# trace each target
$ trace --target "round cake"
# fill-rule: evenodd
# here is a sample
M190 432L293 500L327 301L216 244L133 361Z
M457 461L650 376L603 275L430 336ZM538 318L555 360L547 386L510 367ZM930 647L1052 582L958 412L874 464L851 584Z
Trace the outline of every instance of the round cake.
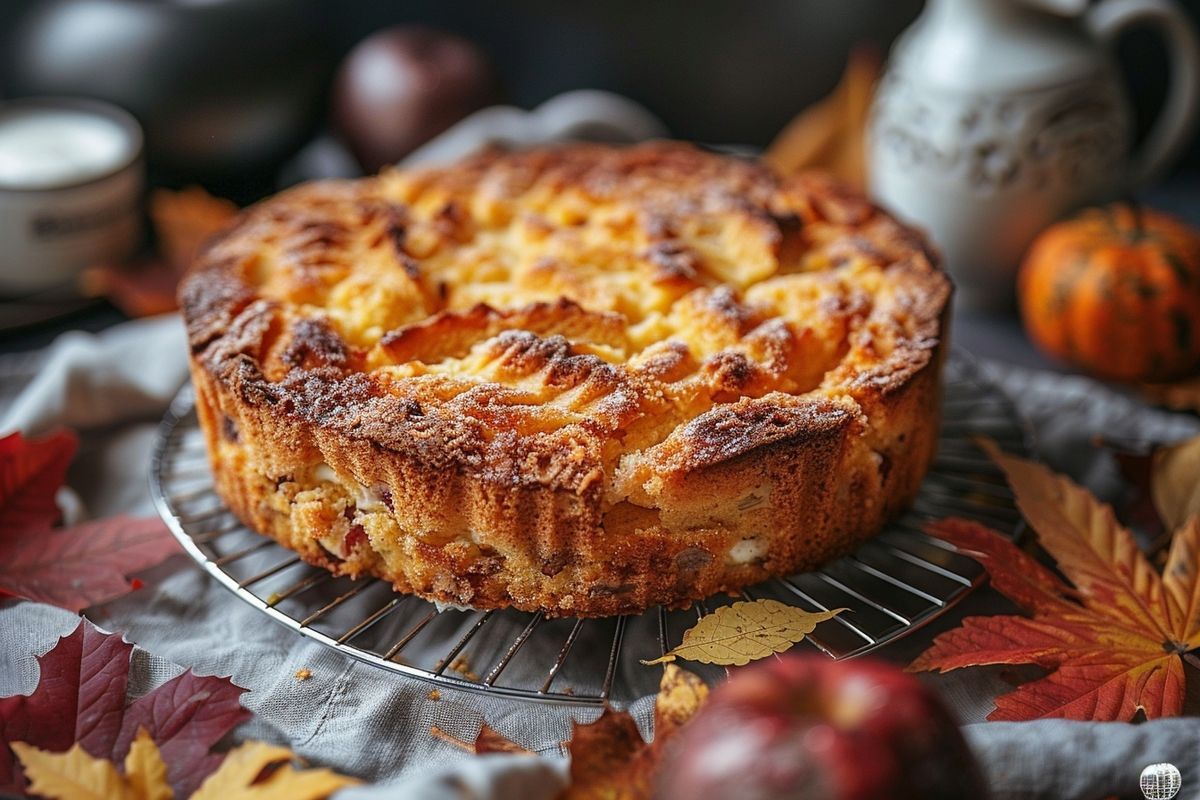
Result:
M392 171L364 180L311 183L257 204L205 248L180 288L199 412L219 495L248 526L337 574L378 576L403 591L443 603L483 609L510 607L552 615L603 616L673 606L807 569L851 551L913 500L935 450L949 283L924 238L826 176L780 177L761 164L670 142L625 148L579 145L512 153L487 152L448 167Z

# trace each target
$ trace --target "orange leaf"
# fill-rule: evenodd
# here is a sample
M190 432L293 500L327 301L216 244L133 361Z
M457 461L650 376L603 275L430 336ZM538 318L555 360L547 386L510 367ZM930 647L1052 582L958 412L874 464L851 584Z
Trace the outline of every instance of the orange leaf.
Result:
M1071 655L1095 652L1096 646L1083 632L1062 626L1016 616L980 616L964 618L961 626L938 636L931 647L918 657L908 668L912 671L934 670L943 672L963 667L993 664L1035 664L1048 668L1056 667Z
M1111 507L1098 501L1092 494L1069 479L1031 461L1002 453L993 442L984 440L981 445L1004 472L1014 492L1018 507L1037 534L1041 544L1079 591L1084 605L1118 623L1165 641L1172 633L1161 578L1139 549L1131 533L1119 524Z
M909 666L914 670L948 670L984 664L1035 664L1050 672L999 698L989 720L1021 720L1050 717L1091 720L1130 720L1140 711L1150 718L1180 714L1186 690L1182 654L1200 644L1200 590L1197 561L1200 550L1200 523L1194 520L1175 534L1165 574L1160 577L1137 547L1131 533L1117 523L1111 509L1081 487L1039 465L1001 453L991 442L983 445L1006 474L1022 510L1041 543L1073 585L1069 585L1001 534L967 520L944 520L929 524L928 531L983 563L994 588L1021 606L1030 616L969 617L958 628L938 636L931 647Z
M988 569L993 587L1028 611L1065 611L1073 608L1066 599L1076 593L1056 575L1031 556L1018 548L1007 537L996 537L990 529L971 521L952 518L930 522L926 529L937 537L953 543L955 547L973 557Z
M1065 664L1045 678L1027 684L997 699L995 711L987 718L998 721L1019 721L1050 717L1086 720L1130 720L1141 709L1149 719L1181 714L1185 684L1182 661L1177 655L1159 653L1156 659L1143 653L1098 653Z
M151 194L149 211L158 240L159 249L176 273L182 273L209 239L228 225L238 212L237 206L227 200L213 197L200 187L192 186L178 191L157 189Z

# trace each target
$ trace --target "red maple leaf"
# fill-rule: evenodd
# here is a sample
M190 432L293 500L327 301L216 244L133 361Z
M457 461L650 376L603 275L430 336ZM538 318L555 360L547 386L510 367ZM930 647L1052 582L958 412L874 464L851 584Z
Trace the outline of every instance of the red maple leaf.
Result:
M0 438L0 537L6 537L17 532L49 527L59 521L61 513L55 501L55 495L64 482L67 469L78 447L78 438L69 430L61 429L38 439L26 439L19 432Z
M984 447L1006 474L1020 508L1045 551L1054 559L1065 580L996 532L969 520L949 519L930 524L928 530L983 563L994 588L1018 604L1029 616L996 615L965 618L960 627L937 636L932 646L909 667L915 670L948 670L984 664L1035 664L1049 673L999 698L989 720L1022 720L1051 717L1087 720L1129 720L1141 712L1148 718L1181 714L1185 693L1184 656L1200 647L1200 518L1194 517L1174 533L1165 568L1160 576L1138 549L1131 533L1117 522L1113 511L1080 486L1038 464L1001 453L989 442Z
M251 715L238 700L245 690L223 677L199 676L187 671L126 706L125 699L132 646L119 635L103 633L83 619L77 628L39 658L40 678L33 694L0 698L0 793L24 793L25 781L10 746L14 742L23 742L53 752L67 751L76 741L91 755L121 764L139 727L144 727L159 747L168 766L168 778L177 797L188 797L219 764L224 756L209 752L215 743Z
M0 596L15 596L51 604L76 612L82 609L127 593L132 587L126 576L158 564L179 549L161 520L121 515L68 528L52 528L61 515L54 499L78 445L77 437L66 429L38 439L27 439L17 432L0 440Z
M133 588L127 575L156 565L180 550L160 519L119 515L66 528L48 528L0 536L0 593L55 605L75 612L125 594Z

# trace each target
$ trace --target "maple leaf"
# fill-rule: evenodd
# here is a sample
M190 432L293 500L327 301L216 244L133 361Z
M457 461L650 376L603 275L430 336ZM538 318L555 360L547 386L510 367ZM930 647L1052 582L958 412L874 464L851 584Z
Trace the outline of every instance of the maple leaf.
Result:
M68 800L127 800L132 796L129 787L112 762L92 757L79 744L73 745L66 753L56 754L17 741L12 747L24 766L30 781L30 791L39 797Z
M20 742L12 745L30 781L30 792L44 798L71 800L172 800L174 794L166 779L166 767L157 748L143 729L138 734L124 764L124 777L118 772L114 763L88 754L78 743L64 753L54 753Z
M632 717L626 712L607 707L597 720L588 724L574 723L572 738L568 745L571 754L570 785L561 796L562 800L649 800L653 793L653 783L664 749L676 733L704 703L708 695L708 688L699 677L672 664L666 664L655 705L655 736L650 744L643 740Z
M119 515L66 528L47 528L13 533L0 537L0 593L54 605L74 612L120 596L131 590L129 575L156 565L180 550L161 519Z
M320 800L343 788L361 784L358 780L343 776L327 769L297 770L290 764L296 757L288 749L260 742L248 742L229 753L221 767L209 777L191 797L192 800Z
M678 658L710 664L742 666L752 661L785 651L811 633L819 623L831 619L847 609L839 609L823 612L810 612L772 599L761 599L753 601L743 601L724 606L705 616L684 634L680 645L658 658L641 662L648 665L670 662Z
M64 482L67 469L78 447L78 438L69 430L61 429L39 438L26 438L18 431L0 439L0 539L25 531L51 527L60 520L61 512L55 501L55 495Z
M124 775L133 795L141 800L172 800L174 792L168 781L168 771L161 752L145 728L139 728L136 736L129 749L124 762Z
M65 428L41 438L28 439L16 432L0 440L0 596L15 596L51 604L76 612L89 606L123 595L131 589L127 575L153 566L180 550L163 523L156 518L136 518L123 515L66 528L52 527L62 515L54 499L65 478L67 469L78 447L78 438Z
M210 746L251 715L239 702L244 691L226 678L196 676L189 670L126 706L125 699L132 646L116 634L105 634L83 619L78 626L39 659L39 683L32 694L0 698L0 792L21 793L25 782L9 748L15 741L58 754L77 744L89 755L118 763L130 753L139 728L144 728L153 741L163 749L169 764L168 777L178 796L186 796L219 764L220 756L209 755Z
M1050 673L999 698L989 720L1020 720L1051 717L1091 720L1131 720L1140 710L1148 718L1177 715L1182 711L1185 683L1182 655L1200 646L1200 578L1196 559L1200 552L1200 521L1193 519L1175 533L1164 574L1160 576L1138 549L1131 533L1117 522L1113 510L1067 478L1033 462L1003 454L990 441L981 444L1006 474L1020 509L1068 582L1013 544L1007 537L973 521L950 519L929 524L928 531L980 561L988 571L993 587L1019 605L1029 616L967 617L959 628L943 634L909 668L913 670L947 670L986 664L1036 664Z
M147 732L141 730L135 739L124 764L124 775L119 773L112 761L90 755L77 744L65 753L53 753L22 743L14 743L13 747L30 777L32 792L49 800L171 800L176 795L167 781L167 770L161 753ZM360 782L325 769L297 770L289 765L296 757L287 749L259 742L249 742L231 752L221 768L212 774L196 792L189 796L195 800L272 800L321 800L336 791Z

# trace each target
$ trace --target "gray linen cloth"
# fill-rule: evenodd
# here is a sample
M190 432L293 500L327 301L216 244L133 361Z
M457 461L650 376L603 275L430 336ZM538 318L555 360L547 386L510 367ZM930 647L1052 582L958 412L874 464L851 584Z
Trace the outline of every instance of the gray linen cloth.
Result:
M228 675L250 690L243 700L257 715L237 735L285 743L305 758L379 784L343 793L346 798L550 798L563 786L564 774L560 743L569 737L572 719L592 719L596 710L549 707L447 690L431 701L428 685L354 661L274 624L222 588L181 555L150 573L145 588L86 614L103 629L121 631L141 648L134 662L131 692L138 695L189 666L204 674ZM145 476L155 425L186 376L182 324L174 315L124 324L98 335L67 333L44 352L0 357L0 434L19 429L31 435L64 424L83 433L83 446L67 480L77 496L65 503L77 519L123 512L153 515ZM999 669L973 669L927 678L959 716L1000 798L1055 798L1139 797L1136 779L1144 766L1161 760L1176 764L1184 774L1183 797L1200 796L1200 720L1182 719L1138 725L1061 722L981 723L997 693L1011 688ZM1132 440L1171 441L1200 432L1200 419L1150 409L1089 380L984 363L985 374L1014 400L1036 431L1041 457L1111 499L1121 486L1110 459L1099 455L1090 442L1096 434ZM43 652L78 622L70 613L35 603L8 601L0 605L0 696L31 691L37 680L35 654ZM473 758L428 734L432 725L469 740L483 720L529 748L553 758L504 757ZM882 651L885 658L903 664L964 614L1002 610L1003 600L986 589L975 593L938 623ZM630 711L649 735L651 697L635 702ZM301 683L293 675L304 666L313 677Z

